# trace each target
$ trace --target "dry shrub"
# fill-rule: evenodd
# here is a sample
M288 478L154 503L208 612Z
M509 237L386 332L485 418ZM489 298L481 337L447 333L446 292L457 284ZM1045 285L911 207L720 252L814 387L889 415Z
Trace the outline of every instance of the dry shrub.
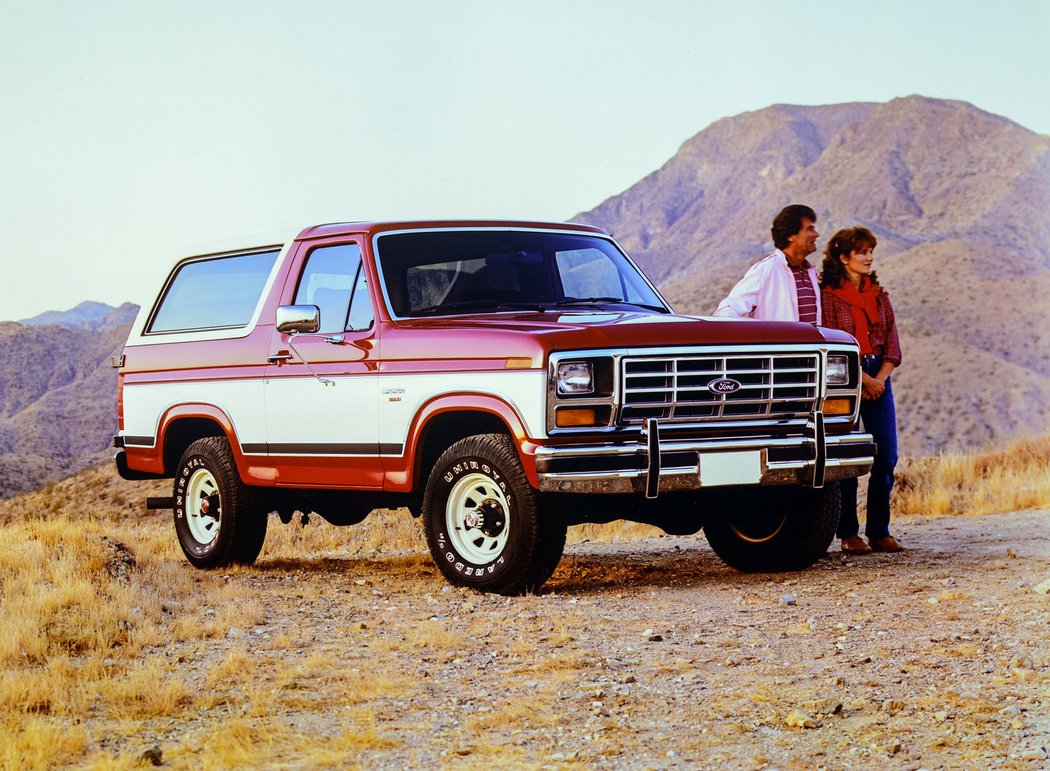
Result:
M128 553L125 547L102 533L98 525L90 522L74 527L70 522L60 519L27 521L0 529L0 581L0 613L7 621L0 629L0 665L41 664L56 655L108 652L126 642L132 622L131 597L126 590Z
M550 728L561 724L564 719L555 702L557 697L553 695L537 695L527 701L514 697L497 704L491 711L474 713L464 720L463 725L466 731L480 737L489 735L493 732L506 731L510 732Z
M405 671L398 672L369 670L368 672L361 671L341 673L330 681L330 685L336 692L335 703L346 705L356 705L371 702L379 698L398 696L404 698L417 690L415 674Z
M401 741L387 736L380 732L377 717L371 709L362 707L347 710L344 722L345 730L338 735L327 737L307 736L301 737L298 755L302 754L307 767L325 767L344 768L362 764L361 752L390 750L404 746Z
M87 745L86 731L80 726L60 724L43 717L30 716L14 721L6 720L0 721L0 769L50 768L71 763L84 751Z
M294 555L306 555L353 556L410 552L424 553L427 549L419 518L413 517L407 509L385 509L372 512L363 522L347 527L331 525L318 515L310 513L305 520L300 512L289 525L284 525L272 514L262 558L279 558Z
M343 720L344 732L334 735L320 735L290 726L284 720L253 719L237 716L216 720L206 734L183 740L181 745L165 752L165 761L171 760L172 765L204 769L258 768L260 764L277 767L308 768L338 768L361 767L360 752L388 750L402 746L400 741L386 737L379 732L377 718L369 708L347 709Z
M251 683L257 675L257 660L247 649L244 645L238 645L226 653L225 657L209 671L205 686L206 691L211 691L221 685L234 685Z
M1050 508L1050 435L1039 438L1021 440L1003 449L970 454L950 453L914 460L904 460L899 468L893 496L893 511L900 515L971 515L997 513L1029 509Z
M642 539L662 535L664 531L655 526L623 520L617 520L607 524L584 524L571 527L568 532L567 539L568 543L623 541Z
M100 685L99 695L108 706L112 718L119 720L136 720L175 715L192 702L189 692L181 680L158 661L154 661L133 667L125 676Z

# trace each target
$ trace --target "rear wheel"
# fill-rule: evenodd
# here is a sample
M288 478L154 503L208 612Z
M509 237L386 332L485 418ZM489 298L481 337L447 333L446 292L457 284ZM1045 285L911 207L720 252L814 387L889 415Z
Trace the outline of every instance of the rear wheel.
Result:
M563 551L566 533L565 520L558 509L540 511L537 494L530 486L511 440L500 434L482 434L461 439L442 454L430 474L424 496L422 510L428 544L438 567L449 582L487 592L516 594L537 589L554 572Z
M228 442L224 437L205 437L192 443L184 453L177 469L174 485L174 522L180 545L189 562L199 568L214 568L237 564L252 564L259 555L265 538L267 522L266 514L256 510L249 488L240 480Z
M841 502L838 483L820 489L804 488L779 489L761 488L726 493L717 507L723 513L708 518L704 526L705 535L712 548L721 559L734 568L747 572L773 572L805 569L825 554L835 536Z

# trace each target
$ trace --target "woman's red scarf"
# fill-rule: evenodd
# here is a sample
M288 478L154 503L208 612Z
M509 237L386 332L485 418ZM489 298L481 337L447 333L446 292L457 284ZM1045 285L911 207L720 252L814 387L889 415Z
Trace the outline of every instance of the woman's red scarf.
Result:
M877 298L880 290L878 286L866 278L862 278L860 288L855 287L847 280L843 280L840 285L831 289L833 294L849 304L853 313L856 329L855 336L860 345L862 355L873 354L873 348L871 344L869 329L869 322L874 323L879 321Z

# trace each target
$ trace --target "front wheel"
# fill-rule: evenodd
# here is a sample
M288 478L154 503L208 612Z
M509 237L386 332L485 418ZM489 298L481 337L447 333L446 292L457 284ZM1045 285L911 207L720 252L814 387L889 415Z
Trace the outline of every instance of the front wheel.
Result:
M565 520L558 509L540 512L536 493L529 484L511 440L500 434L484 434L468 437L455 443L441 455L430 474L423 499L422 512L428 544L438 567L449 582L483 591L509 595L537 589L554 571L563 551L566 534Z
M835 536L841 503L839 486L836 482L821 489L803 488L755 488L723 493L714 507L718 513L709 515L704 524L705 535L715 553L730 566L745 572L772 572L806 569L825 554Z
M199 568L216 568L236 564L252 564L260 552L266 535L267 517L253 506L250 491L239 477L228 441L223 437L204 437L193 442L184 453L177 468L174 484L174 524L181 548L189 562Z

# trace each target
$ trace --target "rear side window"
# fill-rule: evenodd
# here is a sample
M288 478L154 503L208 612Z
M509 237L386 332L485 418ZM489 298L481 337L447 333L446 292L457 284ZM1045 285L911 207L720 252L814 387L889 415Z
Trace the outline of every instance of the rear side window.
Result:
M279 252L276 250L190 261L178 267L155 313L147 331L154 333L242 327L250 321Z

